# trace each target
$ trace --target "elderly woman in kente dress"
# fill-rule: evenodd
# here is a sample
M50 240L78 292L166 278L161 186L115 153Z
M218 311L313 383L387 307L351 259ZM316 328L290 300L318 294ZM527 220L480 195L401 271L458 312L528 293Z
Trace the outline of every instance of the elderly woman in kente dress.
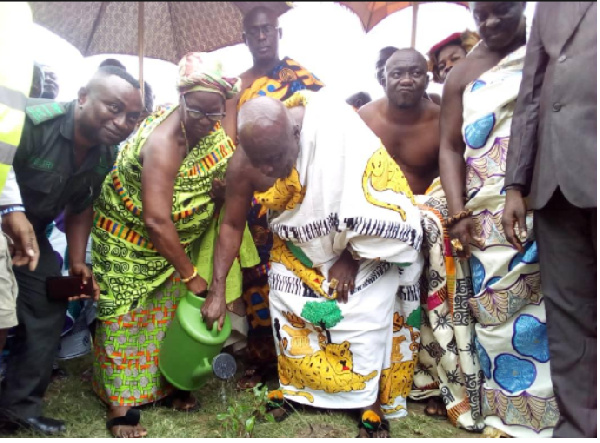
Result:
M92 232L94 273L101 290L97 316L99 320L94 345L95 355L93 389L108 404L107 427L116 437L143 437L147 432L139 423L139 412L132 408L166 398L172 407L188 411L198 406L191 393L176 391L162 376L157 365L160 345L181 298L188 290L198 294L206 288L206 281L200 277L191 257L195 241L214 228L215 200L212 193L214 179L223 179L227 162L234 150L234 145L219 124L224 115L225 101L237 92L239 80L223 77L220 63L207 61L205 54L189 53L180 62L179 82L180 104L162 110L148 117L120 153L112 172L107 177L95 206L96 213Z

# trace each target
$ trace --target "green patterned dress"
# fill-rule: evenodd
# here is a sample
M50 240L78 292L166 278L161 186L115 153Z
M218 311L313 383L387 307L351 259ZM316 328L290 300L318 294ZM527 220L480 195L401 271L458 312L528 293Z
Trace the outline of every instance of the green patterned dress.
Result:
M181 297L186 293L186 289L173 267L153 246L143 221L143 209L141 199L141 174L140 152L149 136L177 107L172 107L150 116L122 149L112 171L106 178L100 195L95 204L95 217L92 231L93 245L92 255L94 275L101 289L101 295L98 304L98 322L94 344L95 356L93 386L100 398L112 405L136 406L156 401L170 393L173 389L161 375L157 365L160 346ZM224 178L227 161L234 151L234 145L218 123L212 132L193 148L182 163L174 183L172 217L182 245L191 259L195 243L210 229L214 229L215 205L209 194L214 178Z

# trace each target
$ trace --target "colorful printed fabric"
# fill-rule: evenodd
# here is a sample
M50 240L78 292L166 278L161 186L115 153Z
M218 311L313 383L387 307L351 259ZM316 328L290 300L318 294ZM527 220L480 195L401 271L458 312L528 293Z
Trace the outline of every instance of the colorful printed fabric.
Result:
M269 225L275 236L269 276L269 300L276 338L280 385L286 398L321 408L344 409L370 406L378 399L380 379L383 387L381 395L389 409L399 414L406 414L405 398L411 387L416 349L411 350L405 334L410 334L410 328L402 328L408 319L418 318L419 300L417 288L422 264L419 253L422 237L419 213L404 175L377 138L350 107L324 93L311 96L306 108L300 140L300 155L290 177L278 180L268 192L254 194L257 200L270 210ZM360 262L355 288L346 304L327 299L329 287L328 271L345 249L350 250ZM413 287L413 292L397 305L395 294L400 285ZM302 101L292 98L285 103L289 106ZM404 379L404 386L391 381L396 379ZM395 310L397 314L395 329L393 323ZM326 118L335 114L337 119Z
M243 298L246 304L248 324L249 322L248 351L249 355L263 363L270 363L275 361L274 352L269 352L274 346L264 347L264 340L272 341L270 312L268 308L269 302L268 298L269 288L267 280L267 275L270 268L269 259L271 249L273 245L273 236L268 227L266 216L266 210L254 199L247 217L248 226L254 239L260 258L260 264L253 268L244 270L244 287ZM297 91L306 90L317 91L325 85L297 62L289 58L285 57L280 64L271 70L266 76L256 80L250 87L242 92L238 106L238 110L248 100L261 96L268 96L283 101L287 100Z
M424 195L415 196L421 210L424 239L422 249L425 261L423 273L421 277L421 313L419 357L414 376L413 390L410 395L411 399L420 400L431 397L441 397L446 405L448 417L452 424L470 430L481 430L485 426L481 415L480 372L475 345L474 319L470 312L467 300L473 296L469 268L454 256L442 220L448 217L446 200L438 177Z
M144 305L147 298L166 281L174 271L173 267L152 245L143 219L141 199L141 182L142 166L140 162L140 152L150 133L179 107L174 107L150 116L120 152L112 172L106 178L99 197L95 203L95 214L92 236L94 273L101 290L98 306L98 318L105 320L121 316ZM223 179L227 162L235 147L218 123L212 132L198 143L183 161L174 182L172 217L181 243L190 258L194 241L201 237L211 225L215 208L215 204L209 194L214 177Z
M214 92L218 93L225 99L233 98L238 91L242 80L238 78L228 78L223 76L222 64L211 55L204 53L194 53L192 52L185 55L179 63L179 74L178 89L181 94L197 91Z
M186 287L179 279L171 276L161 287L155 290L151 296L146 299L145 305L121 316L97 322L94 344L93 388L96 394L106 403L113 406L138 406L157 401L171 394L174 389L166 380L159 369L158 360L161 343L172 320L179 302L186 293Z
M506 240L501 221L504 208L505 196L503 190L506 165L506 156L514 107L521 81L525 52L525 45L503 59L499 64L468 85L463 95L463 135L466 146L465 154L467 199L466 208L473 211L475 235L486 241L482 248L472 246L472 257L470 263L474 295L467 301L476 319L476 346L485 380L482 389L482 409L486 424L516 437L551 436L559 415L551 381L544 301L541 291L537 245L533 238L532 213L528 212L526 221L528 236L523 254L518 253Z
M238 110L248 100L261 96L267 96L282 101L287 100L296 92L304 90L317 91L321 89L324 85L320 80L294 60L286 57L281 60L280 64L275 67L265 76L258 79L247 89L242 92L238 106Z

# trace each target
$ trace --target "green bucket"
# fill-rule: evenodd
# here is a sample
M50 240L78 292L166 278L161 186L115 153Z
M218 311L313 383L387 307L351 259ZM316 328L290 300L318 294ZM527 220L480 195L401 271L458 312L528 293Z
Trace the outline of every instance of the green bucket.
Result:
M159 357L159 368L167 380L178 389L189 391L200 389L212 375L212 360L218 355L231 332L231 322L228 316L226 315L222 331L218 331L216 322L212 330L208 330L200 310L205 300L188 291L187 295L180 302L173 320L166 332L166 336L161 345Z

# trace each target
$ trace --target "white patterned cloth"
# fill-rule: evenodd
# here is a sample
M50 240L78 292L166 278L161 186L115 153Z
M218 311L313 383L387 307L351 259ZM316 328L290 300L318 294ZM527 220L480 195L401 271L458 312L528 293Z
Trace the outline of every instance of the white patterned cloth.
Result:
M269 297L277 351L280 383L285 398L318 407L332 409L354 409L369 406L376 401L380 387L389 412L399 415L406 415L406 397L412 384L416 350L410 349L410 330L401 327L410 316L418 318L418 282L422 266L420 251L422 236L419 213L404 175L377 138L350 107L329 97L325 91L311 96L306 108L300 142L301 147L296 166L288 178L278 181L269 191L255 195L259 202L269 208L269 225L275 236L269 276L270 292ZM360 261L355 287L346 305L325 299L329 288L328 271L346 248ZM399 285L413 289L395 298ZM403 390L392 379L404 376ZM394 322L395 311L403 317Z
M486 242L482 248L472 246L471 270L474 294L469 303L476 320L476 344L482 370L485 376L482 388L482 410L486 424L516 437L550 436L559 416L551 382L545 311L541 290L537 246L532 236L532 213L527 214L528 238L525 245L525 254L520 254L506 241L501 222L505 199L503 188L506 166L506 156L514 107L521 82L525 51L524 46L503 59L499 64L468 85L463 95L463 135L466 146L467 203L466 208L473 211L475 234Z
M448 217L446 199L438 177L432 184L425 195L415 196L421 210L424 235L422 250L425 260L423 273L421 277L421 305L422 313L420 329L419 360L415 371L413 389L410 395L412 399L421 400L432 397L441 397L446 407L448 419L456 426L475 431L484 429L485 424L481 415L480 370L475 343L474 319L470 311L467 299L473 296L469 267L465 262L455 257L442 221Z

